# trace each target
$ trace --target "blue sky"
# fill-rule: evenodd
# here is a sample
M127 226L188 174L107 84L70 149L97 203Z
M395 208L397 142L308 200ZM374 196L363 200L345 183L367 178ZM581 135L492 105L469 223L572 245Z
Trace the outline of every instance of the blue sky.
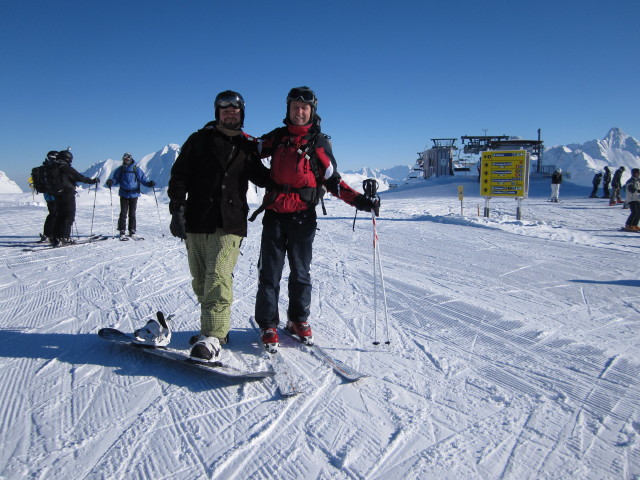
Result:
M339 170L412 164L431 138L459 138L463 135L504 134L536 139L538 127L547 147L602 138L615 126L640 139L640 28L640 3L636 0L515 2L506 0L430 2L329 0L321 2L114 0L107 2L71 0L57 2L7 0L0 3L0 48L3 72L0 78L0 169L24 189L31 168L41 163L47 151L71 146L76 169L82 171L92 164L130 151L137 160L169 143L182 144L189 135L213 118L213 99L220 90L239 90L247 101L245 131L258 136L280 125L285 115L285 97L291 86L308 85L317 93L323 130L331 136Z

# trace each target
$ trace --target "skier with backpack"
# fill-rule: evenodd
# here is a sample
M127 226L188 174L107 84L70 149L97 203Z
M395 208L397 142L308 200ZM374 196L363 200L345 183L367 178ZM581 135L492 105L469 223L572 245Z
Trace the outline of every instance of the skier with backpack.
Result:
M287 329L307 344L313 344L312 332L308 320L310 312L312 286L310 272L313 242L317 226L315 206L321 201L325 188L333 195L358 209L379 214L380 201L367 198L350 187L340 178L328 135L321 133L316 94L309 88L305 86L291 89L286 99L287 107L285 126L276 129L262 137L260 158L271 157L270 174L272 185L267 188L262 205L250 220L255 219L257 213L264 210L259 266L259 282L255 306L255 319L261 330L261 338L266 350L276 352L279 341L277 329L279 323L278 300L283 269L286 255L290 268L288 291Z
M136 219L137 202L140 195L140 189L141 185L152 188L157 184L153 180L148 180L143 170L138 167L130 153L125 153L122 158L123 164L115 169L111 178L104 183L110 190L112 186L120 185L119 191L120 203L120 213L117 226L121 240L129 240L125 235L127 218L128 215L129 238L135 238L137 224Z
M95 184L99 183L99 178L90 178L81 174L71 166L73 155L68 149L58 153L55 160L47 171L47 192L55 197L55 203L56 213L53 228L53 236L50 240L53 246L73 244L76 242L71 239L71 229L75 220L76 208L76 203L75 199L76 191L76 183L80 183Z
M40 234L40 243L50 242L53 237L53 229L55 222L56 213L55 204L55 197L48 192L47 181L48 172L53 165L55 161L58 151L49 151L42 165L32 169L31 177L33 186L37 193L42 193L46 202L48 211L43 228L43 233Z

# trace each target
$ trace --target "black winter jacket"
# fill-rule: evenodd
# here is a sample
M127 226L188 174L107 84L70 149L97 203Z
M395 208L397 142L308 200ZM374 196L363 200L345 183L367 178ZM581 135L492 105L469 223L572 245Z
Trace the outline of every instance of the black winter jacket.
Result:
M257 141L243 133L239 135L230 137L220 132L216 127L216 122L209 122L204 128L192 134L183 145L181 151L172 168L168 191L170 201L170 210L173 214L179 206L185 205L186 233L214 233L217 228L222 228L225 233L243 236L247 236L247 218L249 209L246 197L249 180L263 188L268 180L268 171L257 157Z
M78 183L94 184L94 179L85 176L81 174L67 163L57 161L52 168L55 169L54 175L56 179L55 184L55 191L54 196L63 195L75 194L77 182Z

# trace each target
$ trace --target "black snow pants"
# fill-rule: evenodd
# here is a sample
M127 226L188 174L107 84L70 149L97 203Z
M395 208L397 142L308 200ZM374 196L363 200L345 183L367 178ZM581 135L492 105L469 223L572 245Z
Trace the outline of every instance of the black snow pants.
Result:
M75 191L70 192L64 192L56 194L55 199L55 203L56 213L53 228L53 232L54 238L60 239L65 238L70 238L72 226L75 220L76 210Z
M124 232L126 229L126 221L128 215L129 229L129 233L135 233L136 229L136 213L138 197L130 198L120 197L120 213L117 227L120 232Z
M311 295L312 288L310 270L312 258L312 248L317 226L317 222L315 210L292 213L276 213L268 209L264 214L259 265L259 282L255 308L255 318L260 328L276 328L279 323L278 302L285 255L288 259L290 270L288 284L288 307L287 312L288 320L296 322L307 321L310 313Z

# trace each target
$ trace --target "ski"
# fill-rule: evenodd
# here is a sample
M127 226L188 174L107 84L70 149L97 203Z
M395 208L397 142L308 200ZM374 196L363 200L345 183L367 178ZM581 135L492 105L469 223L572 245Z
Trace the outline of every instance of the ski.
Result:
M56 246L48 244L48 245L35 246L28 248L23 248L22 251L25 252L31 252L63 248L73 246L80 245L102 241L107 240L112 237L106 236L96 236L83 240L79 240L74 243L70 244L61 244Z
M279 392L283 397L294 396L305 392L299 386L297 380L291 371L290 366L280 351L268 352L265 349L265 354L270 362L272 369L275 373L274 379L276 383ZM250 317L251 321L260 336L260 329L255 321L254 317ZM258 339L261 346L262 344L262 339Z
M115 237L121 241L135 241L146 240L144 239L146 238L135 235L128 235L120 234Z
M289 337L293 339L304 349L306 349L332 368L334 372L346 380L353 382L369 376L358 371L330 355L323 349L316 344L309 345L302 342L300 338L292 333L287 329L282 329Z
M181 364L196 368L202 371L206 371L227 379L244 380L256 380L271 377L276 374L272 371L249 371L243 370L227 365L222 362L213 362L209 363L194 361L185 351L177 350L165 347L155 347L141 344L136 342L133 336L127 334L113 328L103 328L98 331L98 336L104 340L129 347L145 353L149 354L169 360L176 361Z

